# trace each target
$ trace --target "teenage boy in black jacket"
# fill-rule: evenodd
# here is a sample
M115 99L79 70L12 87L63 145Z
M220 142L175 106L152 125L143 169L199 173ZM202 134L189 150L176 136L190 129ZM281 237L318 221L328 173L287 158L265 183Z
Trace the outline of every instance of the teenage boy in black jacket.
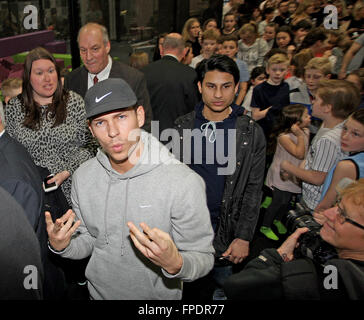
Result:
M264 174L266 143L262 129L248 116L243 115L243 109L232 102L239 87L239 70L234 60L226 56L215 55L210 58L202 61L196 70L198 74L198 87L202 97L202 102L196 106L194 111L176 120L176 127L180 136L179 157L203 178L206 184L207 202L215 235L214 243L216 263L212 272L209 276L214 278L218 287L222 284L223 280L232 273L232 264L241 263L249 254L249 245L253 237L258 218L262 194L262 189ZM214 293L214 299L220 298Z

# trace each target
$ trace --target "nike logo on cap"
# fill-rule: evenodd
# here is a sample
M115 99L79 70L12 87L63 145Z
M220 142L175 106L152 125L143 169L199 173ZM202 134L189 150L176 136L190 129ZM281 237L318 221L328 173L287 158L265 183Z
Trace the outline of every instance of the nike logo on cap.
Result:
M95 102L98 103L106 97L112 93L113 92L110 92L106 94L99 98L97 97L95 98Z

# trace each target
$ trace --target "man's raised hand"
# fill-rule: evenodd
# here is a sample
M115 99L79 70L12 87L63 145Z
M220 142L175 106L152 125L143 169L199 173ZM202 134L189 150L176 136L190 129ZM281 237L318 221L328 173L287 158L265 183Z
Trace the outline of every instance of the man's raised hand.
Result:
M143 231L142 233L132 222L128 222L127 224L129 228L131 238L134 244L141 253L155 264L160 266L170 274L175 274L179 272L183 263L183 259L169 234L159 229L155 228L151 229L146 223L139 223Z
M75 214L70 208L62 217L57 219L53 222L50 212L46 211L45 214L46 226L50 244L55 250L60 251L66 248L69 244L72 236L81 223L80 219L73 224L75 218Z

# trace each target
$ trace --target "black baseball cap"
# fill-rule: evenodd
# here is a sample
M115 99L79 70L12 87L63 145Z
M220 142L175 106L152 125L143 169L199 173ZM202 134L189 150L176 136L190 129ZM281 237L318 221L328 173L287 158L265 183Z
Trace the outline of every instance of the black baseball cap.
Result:
M85 96L86 117L90 118L95 116L101 114L116 110L131 107L136 105L137 99L135 94L131 88L123 79L117 78L110 78L105 80L104 80L97 83L88 90Z

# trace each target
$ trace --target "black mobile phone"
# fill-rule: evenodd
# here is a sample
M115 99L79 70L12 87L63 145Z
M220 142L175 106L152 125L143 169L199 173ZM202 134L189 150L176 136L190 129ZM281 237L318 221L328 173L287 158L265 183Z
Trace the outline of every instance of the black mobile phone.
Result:
M56 182L50 183L46 182L54 176L54 174L52 174L50 175L45 178L44 177L43 184L43 188L45 192L49 192L57 189L58 187L57 183Z

